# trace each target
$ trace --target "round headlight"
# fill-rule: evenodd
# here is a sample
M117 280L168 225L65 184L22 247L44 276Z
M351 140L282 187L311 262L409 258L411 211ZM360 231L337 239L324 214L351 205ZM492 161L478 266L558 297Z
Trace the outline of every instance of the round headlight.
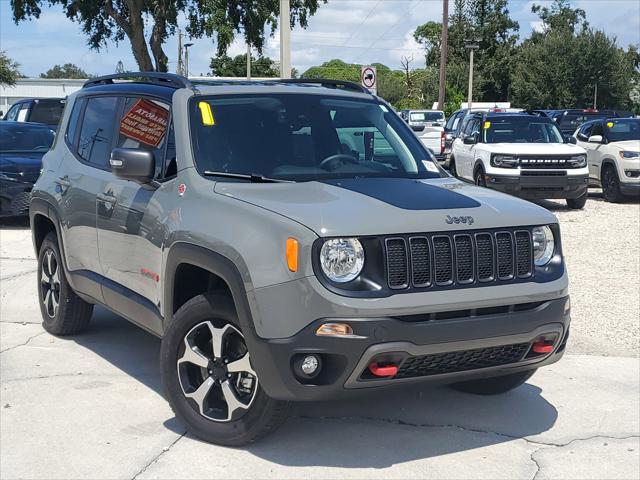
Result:
M536 266L543 266L549 263L549 262L553 256L555 248L555 243L552 230L547 226L543 226L541 227L536 227L532 229L533 248L534 258L534 262Z
M364 264L364 250L359 240L352 238L340 238L328 240L322 246L320 254L320 264L325 275L332 281L340 283L348 282L356 278L360 273Z

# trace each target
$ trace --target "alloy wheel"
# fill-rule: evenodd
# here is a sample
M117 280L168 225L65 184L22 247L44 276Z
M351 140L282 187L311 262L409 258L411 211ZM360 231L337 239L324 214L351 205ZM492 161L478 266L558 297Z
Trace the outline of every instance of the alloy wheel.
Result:
M55 318L58 311L60 299L60 266L54 251L50 249L45 252L42 260L41 271L41 284L42 302L45 308L47 315L51 318Z
M250 363L250 357L242 333L230 323L217 328L212 321L207 320L196 325L186 334L178 353L179 357L176 364L179 381L184 395L195 410L207 419L218 422L225 422L237 420L250 408L258 389L258 378Z

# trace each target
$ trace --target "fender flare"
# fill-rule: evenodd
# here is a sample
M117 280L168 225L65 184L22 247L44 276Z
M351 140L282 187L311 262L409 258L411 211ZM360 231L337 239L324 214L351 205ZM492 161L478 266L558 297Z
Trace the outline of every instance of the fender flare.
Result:
M479 168L482 168L485 172L486 174L486 169L482 160L483 159L477 159L475 160L473 170L473 177L475 182L475 176Z

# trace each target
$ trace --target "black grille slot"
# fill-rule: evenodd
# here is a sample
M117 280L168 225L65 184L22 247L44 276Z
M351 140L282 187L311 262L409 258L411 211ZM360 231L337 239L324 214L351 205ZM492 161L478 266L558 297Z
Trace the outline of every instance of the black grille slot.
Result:
M435 282L438 285L448 285L453 283L453 252L451 240L448 236L433 236L434 260Z
M474 279L474 264L473 245L471 235L455 235L454 238L456 257L456 268L457 282L462 284L467 283L472 283Z
M494 253L492 236L487 233L480 233L475 236L477 257L477 276L479 281L485 282L494 280L495 276L494 269Z
M426 287L430 286L432 282L431 275L431 259L429 242L427 237L414 237L409 239L411 256L412 276L412 282L414 287Z
M523 278L531 276L532 272L532 256L533 258L531 237L529 231L515 231L516 247L516 268L518 277Z
M523 343L509 345L428 355L408 357L402 364L394 378L407 378L428 376L472 370L516 363L523 359L529 349L529 343Z
M495 234L496 240L497 258L498 280L508 280L513 278L514 274L514 269L513 240L510 232L498 232Z
M408 288L408 265L406 244L404 238L391 238L386 240L387 275L389 287L393 289Z

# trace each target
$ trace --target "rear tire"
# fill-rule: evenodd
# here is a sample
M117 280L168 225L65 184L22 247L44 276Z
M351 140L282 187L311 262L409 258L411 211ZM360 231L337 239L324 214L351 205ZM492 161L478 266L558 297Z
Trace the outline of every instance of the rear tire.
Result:
M572 199L568 198L566 200L567 206L571 209L583 209L586 204L588 197L588 191L585 191L585 193L579 197L577 198Z
M620 189L620 184L616 169L612 165L608 164L604 166L601 176L601 180L604 198L607 202L618 203L622 201L624 197Z
M163 338L160 357L162 377L168 400L175 414L185 422L193 434L205 441L226 446L239 446L251 443L275 430L286 420L290 407L290 402L271 399L262 388L257 375L252 368L233 302L225 296L199 295L186 302L176 313Z
M46 331L54 335L62 336L78 334L87 328L93 311L93 305L84 301L73 291L66 278L62 263L57 237L54 232L50 232L42 242L38 257L38 273L37 277L39 302L43 321L43 326Z
M535 373L536 369L500 376L474 380L452 384L451 387L456 390L477 395L493 395L502 394L512 390L522 385Z

